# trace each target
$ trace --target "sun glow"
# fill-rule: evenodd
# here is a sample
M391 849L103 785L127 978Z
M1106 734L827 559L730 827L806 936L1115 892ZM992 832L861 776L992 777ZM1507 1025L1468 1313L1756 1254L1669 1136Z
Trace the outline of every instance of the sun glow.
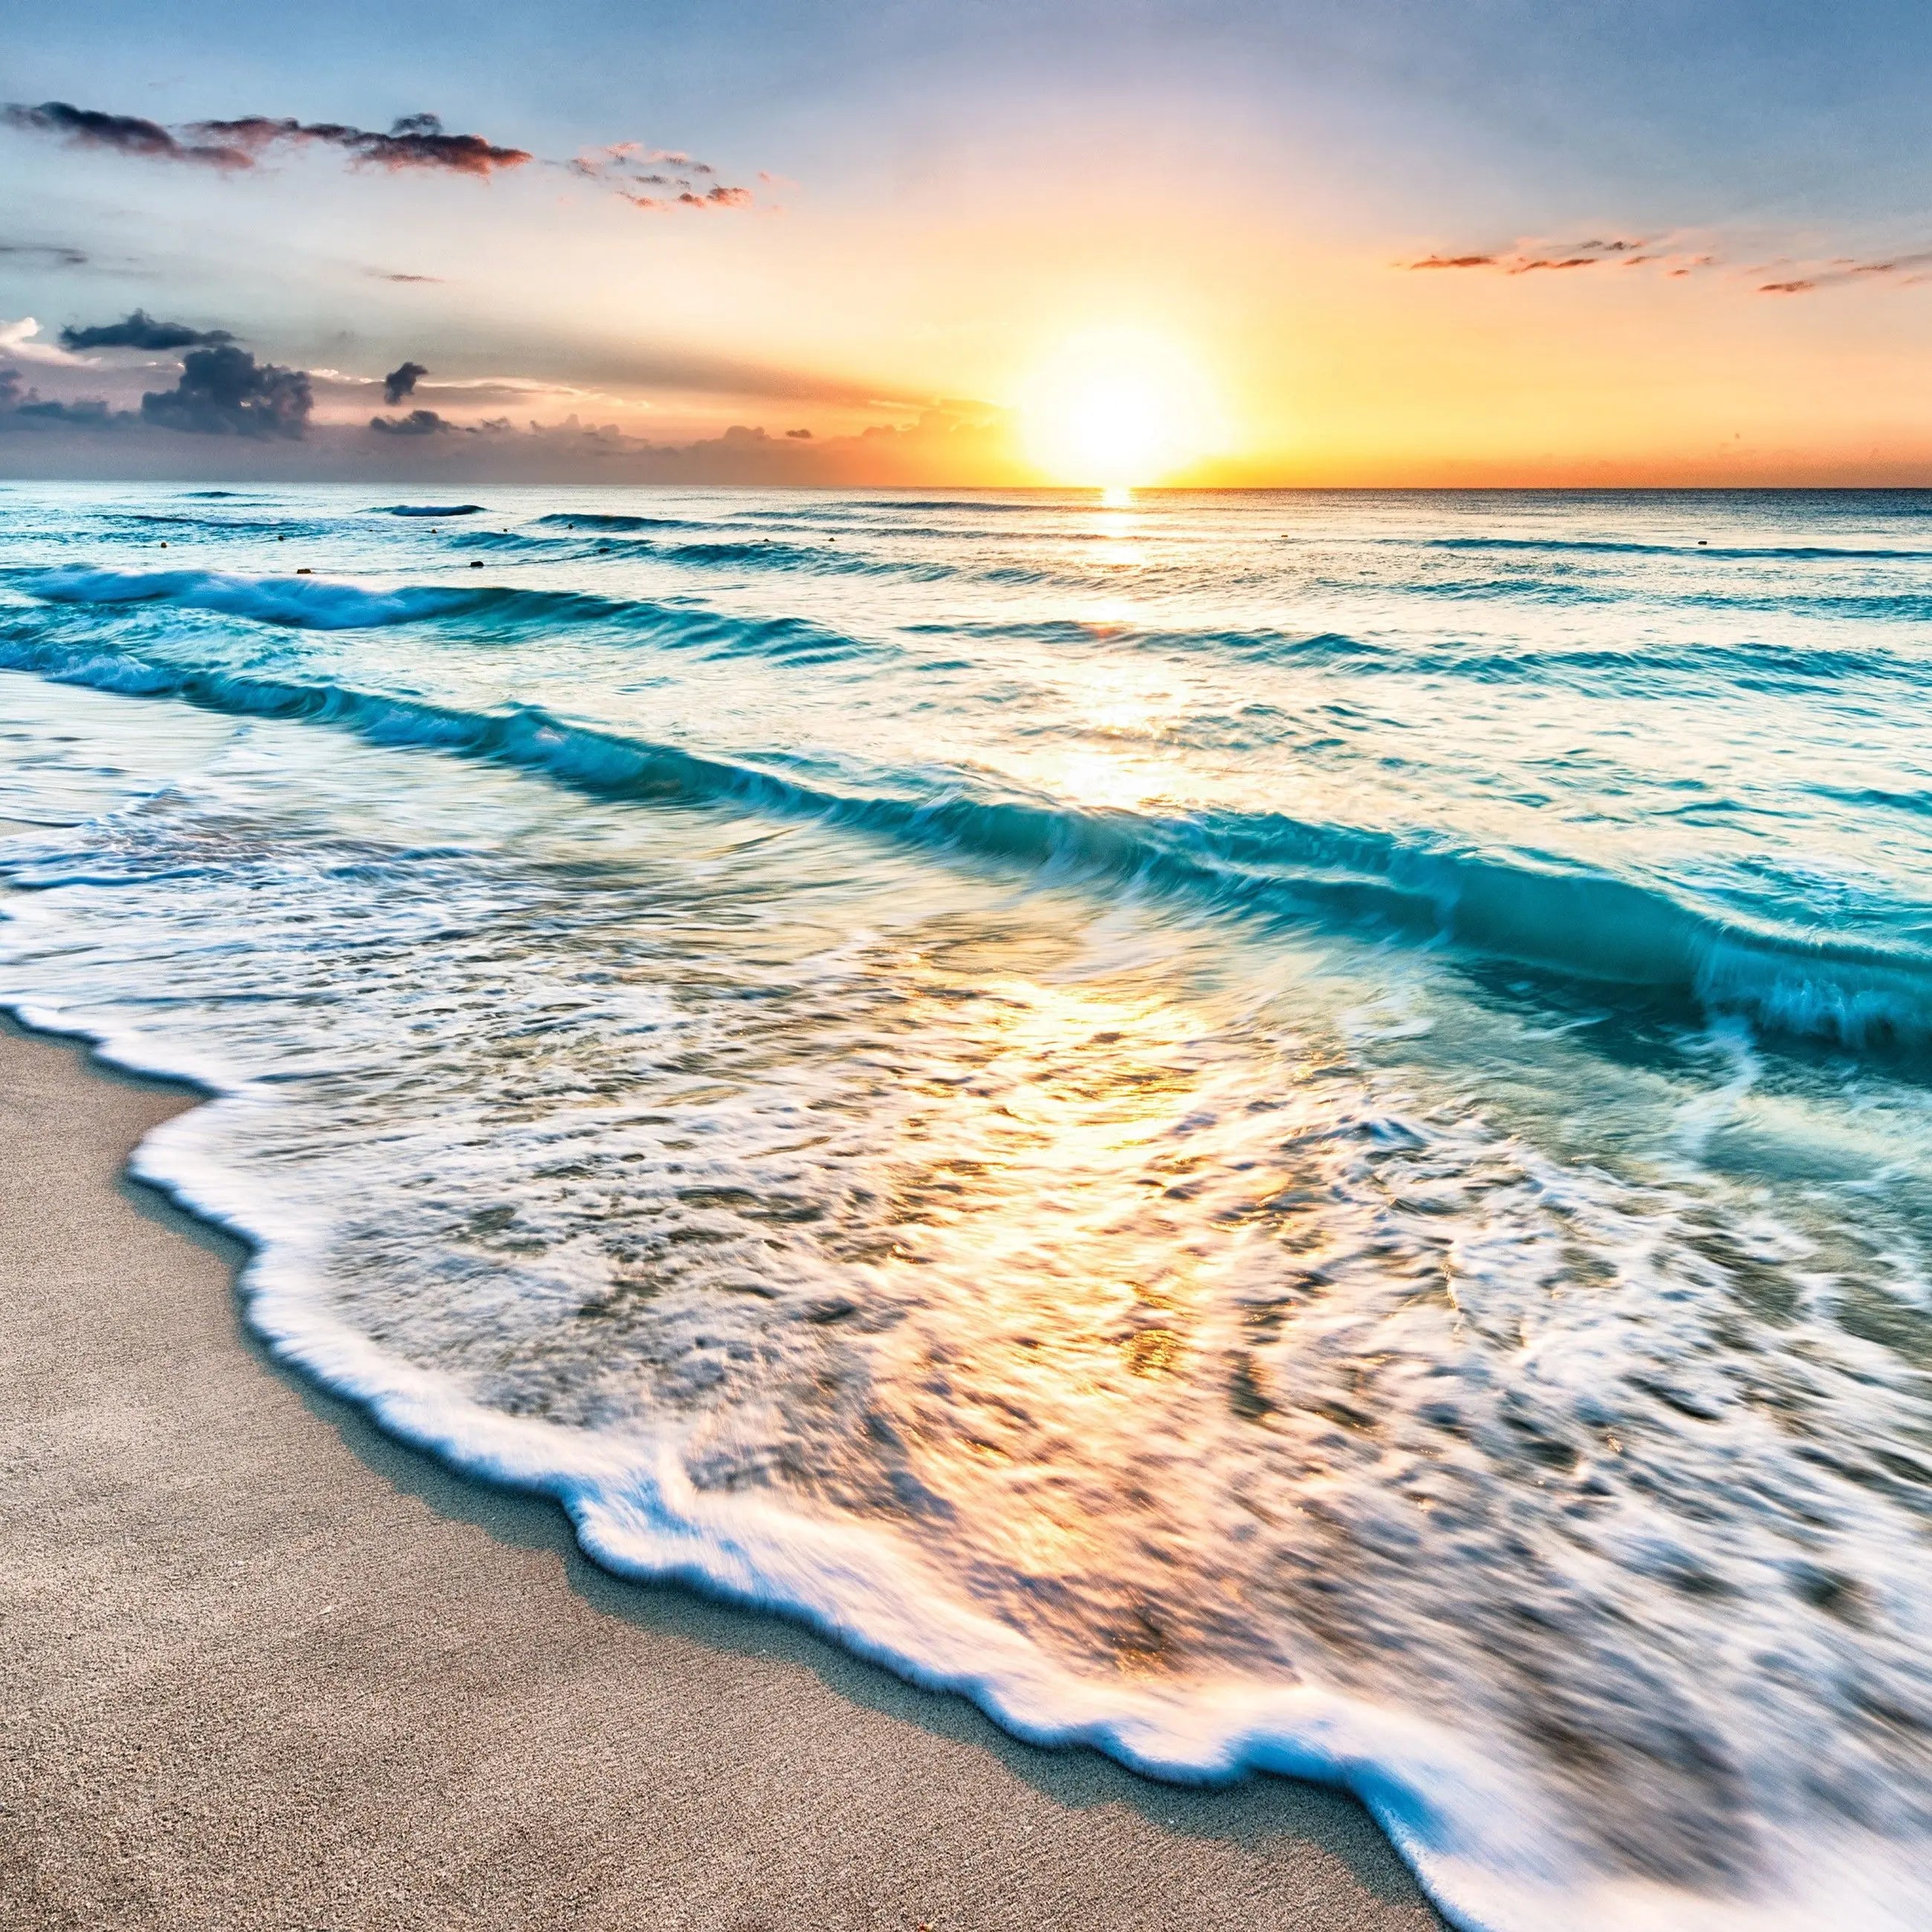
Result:
M1170 342L1134 332L1084 334L1066 341L1036 368L1022 389L1018 414L1028 458L1055 482L1118 493L1161 480L1218 448L1222 431L1212 389L1196 367Z

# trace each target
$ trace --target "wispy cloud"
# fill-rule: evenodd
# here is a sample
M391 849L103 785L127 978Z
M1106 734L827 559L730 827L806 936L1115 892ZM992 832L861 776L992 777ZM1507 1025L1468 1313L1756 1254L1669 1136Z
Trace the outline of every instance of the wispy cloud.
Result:
M1558 242L1520 241L1508 250L1436 253L1397 264L1407 271L1490 270L1513 276L1540 272L1571 271L1612 266L1630 267L1658 263L1673 272L1709 264L1710 256L1690 258L1670 249L1668 242L1652 238L1595 237L1576 242Z
M186 324L157 320L138 308L122 320L88 327L67 326L61 331L60 344L69 351L118 348L159 351L226 344L234 340L231 332L222 328L198 329Z
M1919 250L1872 260L1842 257L1759 284L1758 293L1784 296L1808 294L1825 288L1857 283L1889 280L1899 286L1910 286L1932 279L1932 250Z
M1714 271L1763 295L1786 297L1808 295L1837 286L1867 283L1906 286L1932 280L1932 248L1918 248L1870 259L1845 256L1826 260L1786 257L1752 265L1726 264L1716 251L1691 253L1682 237L1599 237L1569 244L1520 241L1508 249L1436 251L1396 264L1406 272L1485 271L1506 276L1596 268L1652 268L1665 277L1676 279Z
M92 257L82 249L64 245L40 243L0 242L0 258L13 257L37 261L51 267L80 267L88 265Z
M648 212L675 212L681 208L712 212L751 207L756 198L751 188L719 182L716 168L680 151L651 148L637 142L624 141L584 151L563 166L569 172L610 189L633 206Z

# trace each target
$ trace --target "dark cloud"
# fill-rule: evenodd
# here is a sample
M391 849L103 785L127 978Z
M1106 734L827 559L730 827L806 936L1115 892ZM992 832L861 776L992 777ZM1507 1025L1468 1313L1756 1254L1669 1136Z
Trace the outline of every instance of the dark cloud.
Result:
M372 416L368 428L380 434L399 436L425 436L451 431L458 428L431 410L419 408L402 417Z
M794 440L811 440L814 434L809 428L795 428L785 432L786 438Z
M1801 278L1766 284L1761 286L1759 292L1788 295L1809 292L1815 290L1820 284L1814 280Z
M62 137L70 146L106 150L124 154L234 170L252 166L251 156L232 144L198 140L183 142L166 128L146 118L82 109L64 102L51 101L34 106L13 103L0 110L0 118L16 128Z
M1410 270L1466 269L1497 266L1498 258L1492 254L1472 254L1454 256L1433 255L1402 265Z
M385 403L393 407L412 394L418 380L430 372L425 366L407 359L383 378Z
M87 266L92 258L82 250L68 246L48 244L0 242L0 257L25 257L39 260L50 266L76 267Z
M1566 257L1537 257L1522 260L1510 265L1508 272L1514 275L1541 270L1566 270L1599 266L1604 257L1593 255L1574 255Z
M43 400L35 398L20 405L15 413L22 418L89 428L109 428L129 419L128 412L112 411L104 399L86 399L72 401Z
M36 106L16 104L0 108L0 118L17 128L62 138L69 143L145 158L191 163L232 170L249 170L275 149L320 146L344 152L356 166L460 173L483 178L532 162L532 153L472 134L450 134L435 114L423 112L403 116L383 133L346 124L256 115L196 122L171 128L146 118L50 102ZM719 182L714 166L679 150L650 148L633 141L585 151L568 163L549 163L614 190L643 208L720 211L753 206L752 190ZM435 278L394 274L385 278L398 281L434 280ZM664 190L661 194L640 194L640 187ZM779 178L760 172L762 182Z
M159 427L199 434L230 435L259 439L300 439L304 434L314 401L308 372L257 363L251 354L230 344L190 350L184 358L182 377L174 390L143 394L140 411L143 421Z
M419 274L382 271L372 268L365 272L372 278L398 284L440 284L443 278Z
M26 387L19 370L10 368L0 368L0 430L43 428L63 425L89 429L116 428L132 420L128 412L112 411L104 400L92 399L71 402L42 400L35 392Z
M376 166L393 171L410 170L440 170L482 176L529 163L534 157L524 149L492 143L478 134L449 134L434 114L422 113L402 117L385 134L336 123L302 123L291 118L255 116L192 124L188 131L200 139L242 150L251 158L279 146L321 145L347 152L356 164Z
M198 330L188 325L157 320L138 308L121 321L84 328L69 326L61 330L61 345L71 351L97 348L127 348L147 350L163 350L225 344L234 340L230 332L223 329Z
M146 118L82 109L58 100L33 106L16 104L0 109L0 118L16 128L61 137L70 145L98 148L139 158L191 163L235 171L253 167L261 154L279 146L322 145L346 152L356 164L392 170L430 170L484 176L531 161L528 151L491 142L480 135L449 134L434 114L405 116L384 134L346 124L255 116L192 123L176 131Z

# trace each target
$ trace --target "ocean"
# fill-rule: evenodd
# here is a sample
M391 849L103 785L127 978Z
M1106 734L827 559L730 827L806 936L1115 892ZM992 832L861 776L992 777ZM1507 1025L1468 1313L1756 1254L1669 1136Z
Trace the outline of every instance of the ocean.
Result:
M1932 1906L1932 494L867 494L487 488L470 502L383 487L0 487L0 1003L215 1096L144 1143L139 1173L250 1243L246 1314L280 1355L461 1470L556 1497L598 1563L779 1610L1043 1742L1088 1744L1169 1779L1281 1771L1345 1784L1368 1803L1451 1921L1468 1928L1923 1927Z

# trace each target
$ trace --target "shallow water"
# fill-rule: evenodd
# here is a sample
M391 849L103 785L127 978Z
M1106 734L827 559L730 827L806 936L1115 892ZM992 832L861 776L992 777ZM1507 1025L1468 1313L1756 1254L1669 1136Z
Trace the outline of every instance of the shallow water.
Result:
M466 1467L558 1493L601 1560L781 1604L1042 1738L1082 1738L1166 1775L1300 1770L1360 1790L1452 1916L1473 1927L1923 1924L1932 1914L1932 770L1922 703L1932 656L1932 497L1154 496L1114 511L1078 497L502 490L473 513L359 490L0 489L0 754L1 999L224 1096L148 1142L142 1171L256 1240L250 1314L288 1355Z

